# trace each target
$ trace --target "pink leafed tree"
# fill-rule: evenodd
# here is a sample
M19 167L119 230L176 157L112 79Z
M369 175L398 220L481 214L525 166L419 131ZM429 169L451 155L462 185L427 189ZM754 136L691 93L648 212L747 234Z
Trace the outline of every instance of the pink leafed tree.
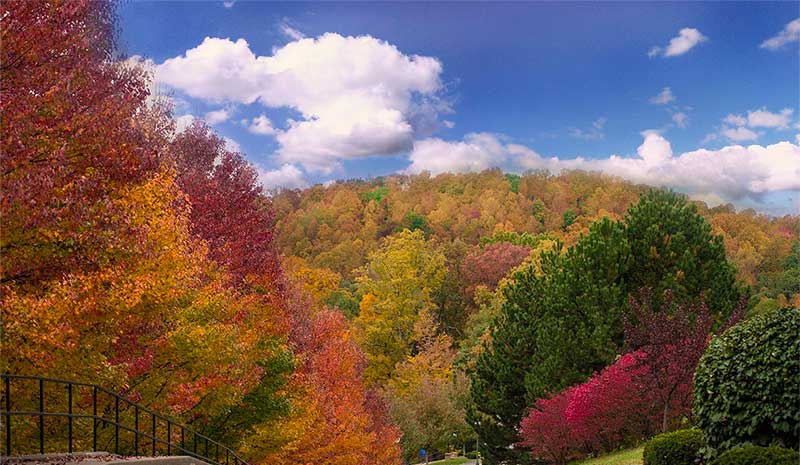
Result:
M535 405L522 420L520 426L520 435L523 439L519 444L530 449L533 458L542 459L557 465L564 465L571 459L577 456L581 441L577 436L565 413L569 405L572 392L575 388L569 388L551 397L538 400Z
M648 367L639 361L646 360L646 354L641 352L622 355L614 364L595 374L587 382L570 389L569 403L564 413L566 420L573 430L573 435L580 439L582 447L587 452L612 450L628 440L647 435L653 430L652 413L652 401L642 380L649 378Z

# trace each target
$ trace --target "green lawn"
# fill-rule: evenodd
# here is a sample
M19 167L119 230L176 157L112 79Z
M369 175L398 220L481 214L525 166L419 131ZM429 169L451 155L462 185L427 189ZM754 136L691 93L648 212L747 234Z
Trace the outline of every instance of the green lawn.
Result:
M470 459L463 457L457 457L455 458L449 459L429 462L429 465L460 465L464 463L469 461Z
M574 462L570 465L641 465L642 463L643 446L637 448L614 453L595 458Z

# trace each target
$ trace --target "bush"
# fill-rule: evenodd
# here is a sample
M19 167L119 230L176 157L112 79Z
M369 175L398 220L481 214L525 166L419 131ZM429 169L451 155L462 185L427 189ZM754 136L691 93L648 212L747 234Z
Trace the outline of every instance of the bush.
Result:
M699 363L695 376L694 411L696 425L701 429L712 454L716 451L724 451L743 443L767 446L776 445L793 447L800 442L800 345L797 340L800 326L800 309L790 309L756 316L735 326L713 341Z
M595 374L583 384L568 388L549 398L539 399L520 423L520 445L529 449L533 458L557 464L562 464L587 453L608 452L618 447L647 436L653 425L652 417L658 417L658 412L654 412L646 391L635 379L642 376L644 368L637 363L644 353L632 353L620 357L614 364Z
M726 452L710 463L710 465L797 465L800 461L800 455L797 451L776 446L771 447L749 446L745 446L732 449Z
M645 446L643 454L643 465L694 465L700 457L700 450L703 446L702 434L699 430L692 429L688 430L681 430L659 435L650 440Z

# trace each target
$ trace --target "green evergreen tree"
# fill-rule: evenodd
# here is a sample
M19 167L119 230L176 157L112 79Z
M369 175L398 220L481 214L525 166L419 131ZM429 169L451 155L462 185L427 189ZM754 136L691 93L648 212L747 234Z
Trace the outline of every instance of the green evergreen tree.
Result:
M671 192L655 190L646 193L621 222L605 219L592 225L589 234L563 254L558 250L543 254L540 273L533 266L516 274L511 285L504 290L506 301L491 330L492 340L485 345L472 373L472 409L470 420L481 440L482 452L489 463L527 463L527 453L517 446L508 447L518 442L517 427L528 406L548 394L585 380L589 375L612 361L623 341L621 315L627 308L630 296L643 287L652 288L654 296L661 296L666 289L672 289L678 303L704 294L712 312L722 316L727 315L739 301L742 291L736 286L734 269L727 261L721 240L713 235L707 223L683 197Z

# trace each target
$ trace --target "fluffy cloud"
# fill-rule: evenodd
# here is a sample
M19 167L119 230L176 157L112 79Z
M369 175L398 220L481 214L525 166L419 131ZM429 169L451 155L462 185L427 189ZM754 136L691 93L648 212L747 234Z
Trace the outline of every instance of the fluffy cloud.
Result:
M726 128L722 129L722 134L726 137L732 141L738 142L747 141L752 141L758 139L761 134L753 131L747 128L742 126L743 127L730 128Z
M254 118L250 121L244 120L242 122L247 125L248 131L255 134L266 135L272 135L277 132L269 118L265 115L262 114Z
M473 133L465 136L464 141L456 142L451 142L436 138L432 138L416 141L409 156L411 164L406 171L410 173L416 173L427 171L433 174L439 174L445 172L470 172L481 171L504 163L508 155L508 148L499 141L497 136L487 133Z
M221 109L217 110L211 111L205 114L203 119L210 125L214 125L228 120L231 115L231 111L226 109Z
M774 51L781 48L788 43L800 41L800 18L797 18L786 25L777 35L766 40L759 47Z
M697 45L709 39L698 30L693 28L682 28L679 32L678 36L672 38L666 47L653 46L648 52L648 56L652 58L656 56L671 57L685 54Z
M258 180L266 190L272 191L280 189L289 189L304 188L308 186L308 182L305 179L303 174L296 166L289 164L284 164L279 169L273 170L265 170L258 167Z
M791 120L793 114L793 110L788 108L783 109L780 113L772 113L763 108L762 109L748 112L747 122L750 127L763 127L783 129L787 129Z
M756 200L765 193L788 190L800 190L800 147L786 141L767 146L753 145L747 147L734 145L715 150L698 150L675 155L669 142L656 131L645 131L636 157L623 157L615 155L601 159L576 158L572 159L546 158L525 146L504 143L499 137L491 134L470 134L462 141L449 142L438 139L428 139L415 143L408 171L414 173L426 170L434 174L446 171L477 171L496 166L514 170L545 170L556 172L566 169L579 169L602 172L622 177L635 182L675 188L703 198L717 198L723 201L739 201L747 198Z
M731 125L738 126L743 126L747 124L747 118L743 116L739 115L729 114L723 120L723 122Z
M723 124L719 130L719 134L734 142L749 141L756 140L764 133L759 131L754 131L753 128L788 129L794 112L792 109L786 108L777 113L771 112L762 107L761 109L748 111L746 115L736 114L729 114L722 120ZM716 139L710 133L703 141L705 142Z
M442 66L436 58L403 54L393 45L369 36L349 37L328 33L315 39L305 38L292 42L274 51L271 56L256 56L245 40L207 38L199 45L180 56L168 59L156 67L156 80L191 96L213 102L259 103L268 107L288 107L300 112L302 119L288 121L288 129L277 134L279 159L287 163L297 163L312 171L328 173L338 168L341 160L378 155L394 154L411 148L416 132L412 117L420 102L435 98L441 88L440 77Z
M660 93L653 97L649 99L649 102L653 104L666 104L675 101L676 98L672 92L670 87L664 87Z

